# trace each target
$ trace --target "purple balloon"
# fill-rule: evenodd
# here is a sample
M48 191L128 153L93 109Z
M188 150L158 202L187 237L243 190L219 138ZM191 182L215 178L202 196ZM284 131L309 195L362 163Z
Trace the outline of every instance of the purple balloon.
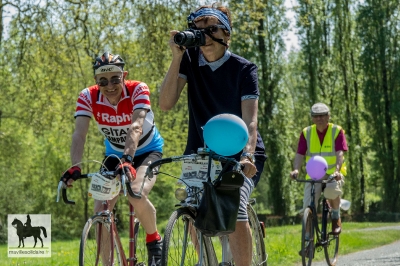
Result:
M325 175L328 168L328 165L326 161L323 157L319 156L314 156L310 158L306 165L306 169L307 173L311 178L311 179L316 180L322 179Z

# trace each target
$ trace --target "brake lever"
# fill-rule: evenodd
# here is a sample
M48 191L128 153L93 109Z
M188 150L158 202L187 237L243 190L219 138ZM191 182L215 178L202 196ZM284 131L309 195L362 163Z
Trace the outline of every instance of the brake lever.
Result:
M66 189L67 187L67 186L64 182L60 180L58 186L57 194L57 198L56 202L59 202L60 195L60 191L63 189Z
M328 180L329 182L333 180L333 178L334 180L336 176L333 174L331 174L328 178Z
M242 163L241 165L239 162L235 164L234 171L239 172L239 173L243 171L245 167Z
M124 196L126 196L127 192L126 182L126 178L125 174L121 174L121 181L123 189Z
M150 182L153 177L153 170L148 167L145 174L145 179L147 177Z

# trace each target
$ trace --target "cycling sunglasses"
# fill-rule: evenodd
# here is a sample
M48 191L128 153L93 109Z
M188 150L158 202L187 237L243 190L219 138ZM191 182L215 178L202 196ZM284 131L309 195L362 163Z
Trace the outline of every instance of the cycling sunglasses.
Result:
M212 25L205 28L198 28L195 26L192 27L192 29L202 30L211 34L213 34L217 33L218 29L221 28L226 30L226 27L224 25L216 24L217 25Z
M106 86L110 83L109 82L112 84L120 84L122 82L122 78L120 77L114 77L109 80L104 78L100 79L97 83L97 85L102 86Z

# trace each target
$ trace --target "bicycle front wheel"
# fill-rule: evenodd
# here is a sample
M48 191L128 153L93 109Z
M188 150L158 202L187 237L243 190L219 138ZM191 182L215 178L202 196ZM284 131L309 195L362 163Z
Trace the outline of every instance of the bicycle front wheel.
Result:
M265 249L264 236L264 231L262 227L263 226L259 221L255 211L249 203L247 206L247 210L250 228L251 228L252 238L252 266L259 266L257 265L267 266L267 254Z
M146 233L143 227L138 220L136 220L134 228L134 241L135 245L134 246L134 253L136 264L134 265L141 265L140 263L144 264L145 266L148 258L146 243Z
M199 231L194 226L194 217L191 211L185 208L181 208L174 211L170 217L164 233L164 237L162 254L161 265L181 266L188 265L195 265L199 263L200 245L202 245L202 264L200 265L211 266L209 258L212 246L210 239L206 237L200 237Z
M87 221L83 230L80 243L79 262L79 266L98 265L122 265L121 255L119 247L114 240L114 248L111 248L111 223L104 220L108 217L97 215L95 215Z
M310 208L306 208L304 212L302 224L302 236L301 249L300 253L302 257L302 262L303 266L311 266L311 265L314 255L315 248L314 247L315 240L313 216L312 211Z
M326 233L326 237L324 245L324 250L326 261L329 266L332 266L336 264L338 256L339 244L339 235L334 235L331 233ZM331 213L327 211L325 215L329 219L325 219L328 225L331 224L331 216L330 218Z

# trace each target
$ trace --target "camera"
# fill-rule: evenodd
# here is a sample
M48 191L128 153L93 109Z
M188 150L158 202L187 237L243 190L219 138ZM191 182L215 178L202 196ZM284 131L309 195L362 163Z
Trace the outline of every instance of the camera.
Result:
M187 48L201 46L205 45L206 41L205 35L204 31L200 30L192 29L187 29L187 30L179 32L174 36L174 41L177 45L184 46Z

